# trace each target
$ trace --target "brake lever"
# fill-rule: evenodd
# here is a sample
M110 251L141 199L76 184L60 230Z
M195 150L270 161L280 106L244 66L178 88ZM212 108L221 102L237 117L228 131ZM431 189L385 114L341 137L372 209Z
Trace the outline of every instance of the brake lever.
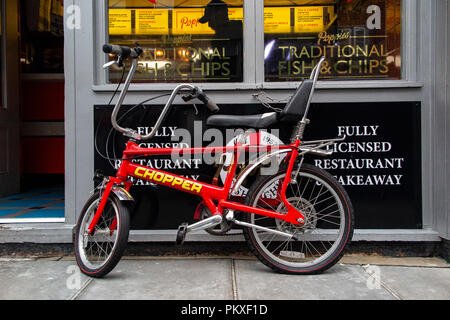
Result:
M120 67L124 66L123 65L123 60L121 56L117 56L117 60L113 60L108 62L103 65L103 68L106 69L110 67L115 64L116 64Z
M191 101L197 97L191 94L187 94L189 95L185 95L181 97L184 101L184 102L189 103L187 102Z
M108 68L116 63L116 61L112 60L114 61L111 61L107 63L106 62L103 66L103 69L107 69Z
M193 104L193 106L195 110L195 115L197 116L199 113L198 109L196 105L197 104Z
M121 56L118 57L117 65L121 68L124 66L124 58Z
M196 117L199 113L198 109L195 103L188 103L193 100L198 96L193 94L189 94L181 97L185 102L185 103L192 104L193 107L195 111L195 112Z

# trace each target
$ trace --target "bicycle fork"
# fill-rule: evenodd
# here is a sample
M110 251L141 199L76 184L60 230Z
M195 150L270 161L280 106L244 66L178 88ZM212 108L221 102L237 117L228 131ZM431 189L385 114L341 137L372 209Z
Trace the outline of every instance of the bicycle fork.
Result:
M134 201L132 197L128 192L131 182L124 182L118 178L112 177L107 178L103 178L103 184L99 187L100 191L100 202L95 213L93 218L90 223L88 229L88 235L93 235L94 230L99 220L109 198L112 193L121 201ZM111 233L113 233L117 226L117 217L114 217L113 221L109 227ZM120 187L122 184L124 188Z
M92 220L88 228L88 235L92 235L94 229L98 222L107 202L108 198L110 194L114 183L111 181L107 182L107 183L103 193L100 198L100 203ZM115 218L114 220L111 226L110 225L110 230L113 231L117 222Z

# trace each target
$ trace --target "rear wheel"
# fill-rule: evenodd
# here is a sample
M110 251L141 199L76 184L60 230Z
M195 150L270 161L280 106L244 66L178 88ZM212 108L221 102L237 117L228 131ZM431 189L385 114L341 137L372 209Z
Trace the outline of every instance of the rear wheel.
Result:
M290 203L305 216L305 223L301 226L294 225L283 220L251 214L247 214L247 222L253 224L295 235L295 238L288 238L254 228L244 228L244 234L246 240L256 257L267 266L279 272L297 274L309 274L320 273L334 265L343 256L345 247L350 243L353 233L354 222L353 209L348 195L336 179L327 172L311 165L303 164L295 181L291 182L286 191L286 197ZM286 172L286 167L282 166L277 173L271 176L261 176L254 183L250 189L245 203L250 206L272 210L282 213L287 213L284 203L280 199L279 194Z
M74 242L76 260L82 272L91 277L102 277L109 273L118 263L128 242L129 228L130 221L128 208L121 203L113 194L110 195L103 211L92 234L89 234L88 228L95 214L101 199L98 191L88 200L81 213L76 228Z

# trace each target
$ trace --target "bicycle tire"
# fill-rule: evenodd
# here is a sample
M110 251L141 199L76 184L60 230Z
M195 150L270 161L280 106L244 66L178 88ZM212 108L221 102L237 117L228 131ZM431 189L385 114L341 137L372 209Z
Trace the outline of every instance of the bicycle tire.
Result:
M295 234L298 240L286 238L278 240L272 233L261 231L253 227L244 227L244 236L251 250L258 259L264 264L277 272L289 274L318 274L330 268L340 260L351 241L353 235L354 223L353 207L346 191L330 173L308 164L303 164L295 182L288 186L286 193L289 202L306 216L305 226L295 226L282 220L259 216L254 214L246 214L246 222ZM250 188L246 200L246 205L264 208L270 207L269 197L264 199L272 192L273 204L279 204L276 208L272 205L272 209L281 212L284 206L282 201L276 200L277 196L273 196L273 185L278 181L283 181L287 167L283 164L276 173L269 176L260 176ZM328 208L336 208L339 215L339 227L336 238L333 243L325 239L331 237L336 232L333 228L333 223L337 224L337 218L324 210ZM304 186L301 194L295 194L295 186L300 190ZM324 246L317 249L312 243ZM328 249L325 245L325 241L331 245ZM322 194L329 197L324 199ZM312 246L308 250L308 243ZM316 195L316 188L319 190ZM294 196L290 193L298 195Z
M78 266L83 273L91 277L98 278L103 277L113 270L120 260L125 249L128 241L130 222L130 216L129 209L125 206L111 193L100 218L92 235L88 235L87 229L95 213L100 201L100 193L98 191L88 199L79 217L74 234L74 239L75 255ZM117 225L112 234L109 227L116 217ZM93 253L98 254L97 259ZM96 241L100 239L105 242ZM105 252L103 257L102 252Z

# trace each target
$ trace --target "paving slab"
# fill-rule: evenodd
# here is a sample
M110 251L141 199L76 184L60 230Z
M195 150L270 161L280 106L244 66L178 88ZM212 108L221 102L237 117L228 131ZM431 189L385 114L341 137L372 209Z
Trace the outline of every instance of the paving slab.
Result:
M379 266L379 272L381 283L397 294L401 299L414 300L450 300L450 268L433 268L411 267L405 268L403 267Z
M369 275L361 266L337 264L324 273L317 275L287 275L276 273L261 263L256 261L235 260L235 264L238 299L247 300L342 300L346 299L357 300L392 300L397 298L383 288L377 288L368 284Z
M339 261L344 264L372 265L385 266L394 266L417 267L431 267L450 268L450 264L446 262L443 258L437 257L392 257L376 255L356 254L347 254Z
M81 300L93 300L97 299L120 300L206 300L212 299L227 300L232 299L231 259L201 259L171 260L167 259L155 260L121 260L114 270L103 279L94 279L77 298Z
M367 265L339 263L321 275L302 276L284 275L276 273L256 260L221 258L191 258L171 257L133 259L129 257L124 258L113 271L103 279L95 279L84 276L79 270L74 260L57 257L40 258L32 257L0 257L0 300L58 300L75 299L98 300L231 300L235 298L242 300L337 300L345 299L358 300L424 299L437 300L450 300L450 267L424 267ZM378 275L379 283L375 281L374 275Z
M66 261L55 261L27 259L3 259L0 263L0 300L63 300L70 299L88 278L80 273L74 262Z

